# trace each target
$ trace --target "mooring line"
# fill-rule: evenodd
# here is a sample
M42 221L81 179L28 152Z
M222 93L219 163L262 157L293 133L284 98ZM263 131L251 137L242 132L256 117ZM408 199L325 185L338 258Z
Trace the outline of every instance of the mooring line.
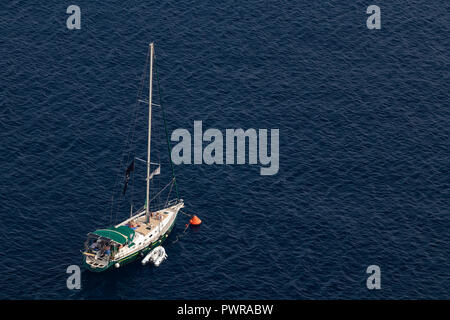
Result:
M181 210L179 210L181 213L187 216L191 217L194 215L186 213Z
M189 224L186 224L186 226L184 230L181 234L182 235L178 235L176 236L176 240L175 240L171 243L175 243L178 242L180 238L184 237L186 234L187 229L189 228Z

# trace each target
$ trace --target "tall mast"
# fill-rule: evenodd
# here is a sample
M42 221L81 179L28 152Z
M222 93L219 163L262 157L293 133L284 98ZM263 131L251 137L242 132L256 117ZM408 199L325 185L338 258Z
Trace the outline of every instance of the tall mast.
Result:
M152 90L153 70L153 66L154 46L154 42L150 43L150 66L149 89L149 109L148 132L148 141L147 164L147 175L146 198L146 215L148 215L149 211L150 203L149 205L150 185L150 172L151 138L151 126L152 104Z

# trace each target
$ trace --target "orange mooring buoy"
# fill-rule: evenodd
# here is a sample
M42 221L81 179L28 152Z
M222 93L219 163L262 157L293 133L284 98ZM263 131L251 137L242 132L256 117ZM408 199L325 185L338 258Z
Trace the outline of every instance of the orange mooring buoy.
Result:
M195 215L189 220L191 221L189 221L191 225L199 225L203 222Z

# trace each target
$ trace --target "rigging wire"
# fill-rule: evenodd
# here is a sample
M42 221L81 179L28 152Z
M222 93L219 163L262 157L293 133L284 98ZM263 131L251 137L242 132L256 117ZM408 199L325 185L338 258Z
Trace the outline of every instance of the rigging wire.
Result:
M168 132L166 117L162 99L162 92L160 88L159 76L157 71L156 62L155 64L155 71L159 96L160 104L162 110L162 114L165 132L166 136L169 159L170 164L176 192L177 198L178 199L180 199L176 180L174 170L174 168L171 155L171 146L169 137Z
M174 184L172 184L170 189L165 203L165 207L167 207L169 200L170 195L172 191L173 185Z
M134 108L133 112L134 118L133 124L129 130L125 142L125 144L122 150L122 154L118 171L123 167L124 160L125 156L124 155L127 149L134 141L135 130L137 121L138 113L139 98L142 94L142 91L144 86L146 75L146 71L149 60L150 54L150 48L147 52L145 64L143 70L141 77L140 86L138 87L138 91ZM121 176L122 177L120 173L117 172L114 186L111 197L110 222L109 224L112 225L112 220L114 208L114 196L117 190ZM126 162L129 162L131 151L128 151L127 158ZM117 221L117 212L120 205L120 201L117 206L115 221ZM134 178L134 171L133 173L133 180ZM130 140L132 141L130 145ZM131 134L131 140L130 138Z
M149 201L150 203L160 195L169 185L173 184L174 180L173 178L166 186L162 189L150 200Z
M149 64L151 51L150 48L147 52L146 59L137 94L133 114L134 115L133 124L128 132L123 149L119 169L123 167L124 162L129 163L130 159L135 159L136 157L135 151L132 147L135 143L136 123L137 123L140 99L145 83L148 65ZM170 141L168 132L167 121L162 101L162 95L157 67L155 62L154 67L154 73L156 77L159 100L159 105L161 108L168 153L172 176L171 181L150 200L148 206L155 199L160 196L163 191L170 185L171 186L166 203L167 204L173 187L175 184L175 188L177 199L180 199L179 194L178 187L175 176L173 162L172 162ZM114 224L116 224L119 210L124 197L116 198L116 206L114 203L115 195L120 185L119 183L122 176L120 172L116 176L115 182L111 198L110 226L112 223L114 210L115 212ZM130 203L133 205L133 201L135 174L135 170L133 170L132 186ZM158 152L159 159L161 164L160 152ZM156 182L150 181L154 186ZM156 55L152 56L156 61ZM160 182L158 178L158 186L160 186Z

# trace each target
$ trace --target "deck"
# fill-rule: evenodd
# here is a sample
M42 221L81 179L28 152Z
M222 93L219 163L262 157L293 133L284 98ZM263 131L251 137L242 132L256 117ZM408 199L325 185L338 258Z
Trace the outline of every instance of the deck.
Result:
M154 216L156 217L150 217L149 222L144 222L146 221L146 217L144 216L137 218L135 221L138 225L135 230L137 232L145 236L146 235L152 231L163 221L167 218L167 215L159 213Z

